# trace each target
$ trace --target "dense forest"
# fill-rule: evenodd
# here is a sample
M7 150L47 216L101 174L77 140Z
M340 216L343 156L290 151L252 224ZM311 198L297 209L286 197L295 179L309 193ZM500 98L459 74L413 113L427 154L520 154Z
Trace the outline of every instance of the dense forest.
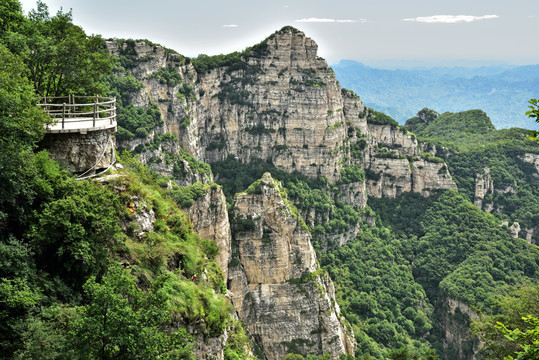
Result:
M194 359L195 344L225 334L224 359L264 358L235 314L227 296L227 282L215 259L219 251L215 242L199 237L183 210L212 189L222 188L230 209L237 193L243 192L268 172L281 183L311 236L320 266L334 282L337 301L354 334L358 346L355 354L340 359L455 359L468 357L533 359L538 357L539 248L522 238L511 236L507 225L517 221L534 244L539 232L539 178L534 167L521 159L524 153L539 154L537 142L528 139L527 130L517 128L496 130L487 115L479 110L440 114L425 108L400 130L413 133L426 146L424 151L446 163L459 191L441 190L429 197L407 192L396 198L369 198L364 209L340 202L339 187L375 176L354 165L344 166L338 183L332 184L326 178L288 172L267 161L255 158L245 164L232 157L208 164L198 161L184 149L165 160L176 164L171 178L142 163L137 154L179 139L168 132L118 155L119 165L100 181L78 180L38 146L51 119L36 106L42 96L63 96L68 94L117 96L118 102L118 140L145 139L163 120L157 104L136 108L131 96L144 85L129 72L136 62L128 45L119 57L111 57L100 36L90 36L72 22L71 12L51 16L42 2L25 17L17 0L0 3L0 314L0 359ZM243 66L242 54L191 59L176 54L177 63L191 63L200 74L220 66ZM494 186L482 201L490 205L489 212L474 205L476 178L488 166ZM182 88L176 97L195 98L194 90L168 67L152 75L161 82ZM390 116L370 110L369 124L399 126ZM186 177L186 162L191 172L208 181L179 186L172 180ZM358 226L358 235L342 246L330 240ZM465 335L458 346L447 342L447 327ZM151 213L156 217L150 229L142 229L137 217ZM329 359L329 355L307 355L291 352L285 359ZM470 312L448 311L455 302L467 305ZM366 139L359 139L352 149L359 153L366 147ZM264 44L245 50L256 53L264 52ZM223 147L223 139L215 139L214 148ZM325 217L309 217L310 213L329 214ZM251 132L264 132L264 128L251 128Z

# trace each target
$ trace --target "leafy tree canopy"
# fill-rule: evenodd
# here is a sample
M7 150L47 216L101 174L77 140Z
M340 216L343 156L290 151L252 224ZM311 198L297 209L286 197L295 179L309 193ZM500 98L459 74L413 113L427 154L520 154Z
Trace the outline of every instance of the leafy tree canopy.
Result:
M472 323L472 330L482 341L481 355L488 359L536 359L539 354L539 306L539 284L531 286L523 286L507 295L498 299L497 304L498 313L491 315L484 315Z
M4 45L0 43L0 239L5 237L9 234L9 230L14 228L13 224L24 218L25 206L31 199L33 195L32 189L25 185L25 180L32 176L33 168L31 167L34 149L37 143L44 135L44 125L48 120L46 114L35 106L37 99L31 84L27 78L21 75L25 72L25 67L19 57L9 52Z
M7 31L2 35L2 40L11 51L22 58L27 67L25 72L32 82L37 93L41 96L64 96L69 94L84 95L92 95L105 93L100 78L112 70L112 59L104 47L102 37L94 35L87 36L82 28L73 24L71 11L66 13L60 11L54 16L50 16L47 5L42 2L37 1L37 9L30 11L29 15L21 21L20 7L14 2L8 4L2 11L10 10L7 24L3 25Z
M530 105L529 107L531 109L525 113L525 114L539 123L539 100L537 99L530 99L529 101ZM537 141L539 140L539 131L535 130L529 130L530 134L529 138L532 140Z

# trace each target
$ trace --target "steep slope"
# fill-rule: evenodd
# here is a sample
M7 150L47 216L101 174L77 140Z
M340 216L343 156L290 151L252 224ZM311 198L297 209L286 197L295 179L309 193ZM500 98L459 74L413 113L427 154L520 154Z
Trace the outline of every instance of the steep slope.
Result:
M459 187L460 192L464 194L480 208L495 215L511 228L515 237L521 236L531 243L537 243L539 218L539 169L537 165L539 157L539 145L525 138L528 134L526 130L517 128L496 130L485 113L479 110L472 110L464 112L439 114L429 109L424 109L406 122L406 127L415 132L419 138L429 144L424 146L429 151L445 160Z
M339 302L359 342L355 356L388 357L394 347L408 347L423 357L432 355L431 343L448 359L471 356L465 322L452 319L476 301L451 290L473 281L472 263L462 251L459 259L437 259L436 271L428 271L430 256L424 256L415 241L444 248L434 240L441 234L427 235L415 221L404 220L411 230L400 233L384 224L388 215L378 206L379 201L399 204L396 209L407 208L399 199L412 193L418 196L410 213L428 209L443 191L458 189L449 172L461 171L445 162L458 152L441 141L419 142L416 136L387 116L364 107L358 96L341 88L325 61L316 56L316 44L295 28L285 27L259 44L240 53L189 59L145 41L114 41L106 44L123 66L118 68L119 77L111 81L122 100L119 118L118 145L140 155L140 159L154 169L173 178L171 194L190 215L196 229L220 243L219 264L228 275L228 291L238 315L267 358L281 358L289 352L320 355L327 351L334 357L343 352L352 353L354 346L339 317ZM478 122L472 137L490 136L494 129L476 112ZM314 246L336 285L336 294L330 281L314 264ZM289 199L299 210L292 212L276 182L263 173L268 171L288 189ZM437 120L437 113L427 111L418 115L417 128ZM463 220L461 232L474 249L473 225ZM508 231L490 218L484 227L504 238ZM465 195L470 187L468 176L461 176L458 183ZM453 131L456 123L438 124L438 131ZM519 155L533 164L533 150ZM209 186L213 179L212 170L223 191ZM460 196L452 204L468 210ZM503 281L492 284L492 290L508 286ZM371 210L368 203L376 204L381 217Z
M118 146L139 154L142 161L157 171L172 178L179 186L213 182L211 171L203 162L210 162L231 204L234 193L241 191L269 170L290 188L291 200L297 205L309 228L298 227L300 237L309 238L312 231L316 247L327 249L344 244L359 234L362 222L374 225L373 215L367 205L367 196L394 198L410 190L426 197L440 189L456 189L444 162L422 151L415 137L382 115L365 109L358 96L340 87L327 63L316 55L317 44L295 28L285 27L259 44L240 53L188 59L146 41L108 41L107 47L119 60L118 77L110 81L122 101L119 116ZM248 280L256 264L268 263L273 270L275 258L261 251L248 255L255 243L262 241L268 251L267 237L275 238L278 263L289 261L283 252L291 240L281 231L270 235L256 232L241 242L242 235L233 223L234 241L245 244L246 249L231 246L221 190L201 190L201 184L192 190L172 190L171 194L186 210L198 231L222 246L218 261L224 272L229 272L229 288L237 313L246 324L248 330L268 356L282 357L288 352L311 354L353 352L354 344L338 319L339 312L328 275L306 275L317 271L311 263L315 256L311 249L310 260L298 260L306 272L295 270L290 273L280 271L278 282ZM295 320L278 315L267 317L267 306L289 306L301 303L299 317L307 319L299 336L291 331L282 333L276 330L291 327L285 323ZM278 213L280 206L278 202L267 202L263 211ZM280 305L269 301L271 289L279 289ZM250 288L261 283L268 292L259 293ZM233 267L224 266L230 250ZM241 264L235 258L243 252ZM245 297L259 300L245 302ZM315 315L322 308L325 315Z
M240 317L263 350L267 359L281 359L289 352L305 354L320 354L329 353L332 359L343 353L354 354L355 342L352 334L347 331L335 298L333 283L316 263L316 255L310 241L309 232L293 206L289 204L279 183L272 179L270 174L266 173L263 177L248 188L246 193L237 194L232 213L233 220L234 256L231 261L230 268L229 287L232 293L232 301Z
M490 312L496 295L506 293L519 282L536 282L539 266L537 246L518 238L519 223L508 229L501 220L513 215L511 201L526 200L515 214L531 222L537 213L525 182L537 175L537 153L533 147L516 147L517 165L503 158L524 179L519 182L488 164L479 170L468 166L455 168L463 194L452 191L456 188L442 157L455 160L496 133L482 112L447 117L433 129L429 124L438 122L438 113L424 111L413 123L419 132L460 144L449 147L441 141L422 143L387 115L365 108L355 94L340 87L324 60L316 56L316 44L295 28L286 27L241 53L189 59L147 41L120 40L107 42L116 59L116 74L106 76L111 96L118 96L118 144L125 149L116 168L96 181L76 181L44 152L32 152L42 135L45 119L37 113L31 84L21 80L28 69L0 45L3 80L11 90L3 110L6 131L0 135L0 143L18 151L2 151L3 178L0 217L0 354L7 358L122 358L251 359L249 343L260 358L329 358L435 358L434 346L445 359L471 358L475 343L466 330L475 308ZM472 119L475 127L452 138L444 132L460 130L462 119ZM501 185L514 197L502 203L491 197ZM129 152L140 155L139 161L152 167L157 173L138 163ZM43 21L47 21L46 6L39 6ZM477 207L464 197L474 195ZM477 205L496 214L497 218L482 211Z
M397 199L374 199L369 203L380 216L382 224L392 228L394 235L401 240L396 243L387 243L393 251L404 251L404 255L413 266L414 280L424 288L429 302L433 305L433 328L428 337L429 342L439 349L446 359L471 359L477 349L478 341L468 332L470 320L477 317L476 308L488 314L494 311L497 296L508 292L524 282L535 282L539 273L539 251L537 246L528 244L525 240L511 237L507 228L502 226L502 222L490 214L480 210L463 196L452 191L445 191L440 194L425 200L411 194L405 194Z

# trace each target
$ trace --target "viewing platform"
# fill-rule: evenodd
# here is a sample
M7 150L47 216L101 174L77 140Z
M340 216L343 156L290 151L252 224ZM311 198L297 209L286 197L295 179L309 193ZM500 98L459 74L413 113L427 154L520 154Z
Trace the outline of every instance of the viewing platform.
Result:
M72 95L64 97L47 97L42 99L42 103L37 105L48 113L53 120L52 124L46 126L46 132L44 138L39 144L40 148L48 150L51 156L57 161L64 164L69 171L84 178L94 175L111 167L115 160L113 132L117 131L116 110L116 98L95 96L77 96Z
M46 127L46 132L51 134L58 133L76 133L85 134L89 132L100 130L108 130L114 133L117 129L116 114L116 98L112 97L88 96L80 96L71 95L64 97L45 97L38 106L42 108L50 115L54 122Z

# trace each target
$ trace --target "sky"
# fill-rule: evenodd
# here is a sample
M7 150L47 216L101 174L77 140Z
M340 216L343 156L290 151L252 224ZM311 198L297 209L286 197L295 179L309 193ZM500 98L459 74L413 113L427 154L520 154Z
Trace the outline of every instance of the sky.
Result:
M452 65L477 66L503 63L519 65L539 63L539 47L537 43L539 32L539 0L278 0L67 0L44 0L53 15L61 8L65 11L72 9L74 22L90 34L99 34L104 37L146 39L173 49L186 56L195 57L199 54L212 55L242 50L259 42L285 25L295 26L319 44L319 54L332 65L343 59L355 60L377 67L447 66ZM26 13L35 6L35 0L21 0Z

